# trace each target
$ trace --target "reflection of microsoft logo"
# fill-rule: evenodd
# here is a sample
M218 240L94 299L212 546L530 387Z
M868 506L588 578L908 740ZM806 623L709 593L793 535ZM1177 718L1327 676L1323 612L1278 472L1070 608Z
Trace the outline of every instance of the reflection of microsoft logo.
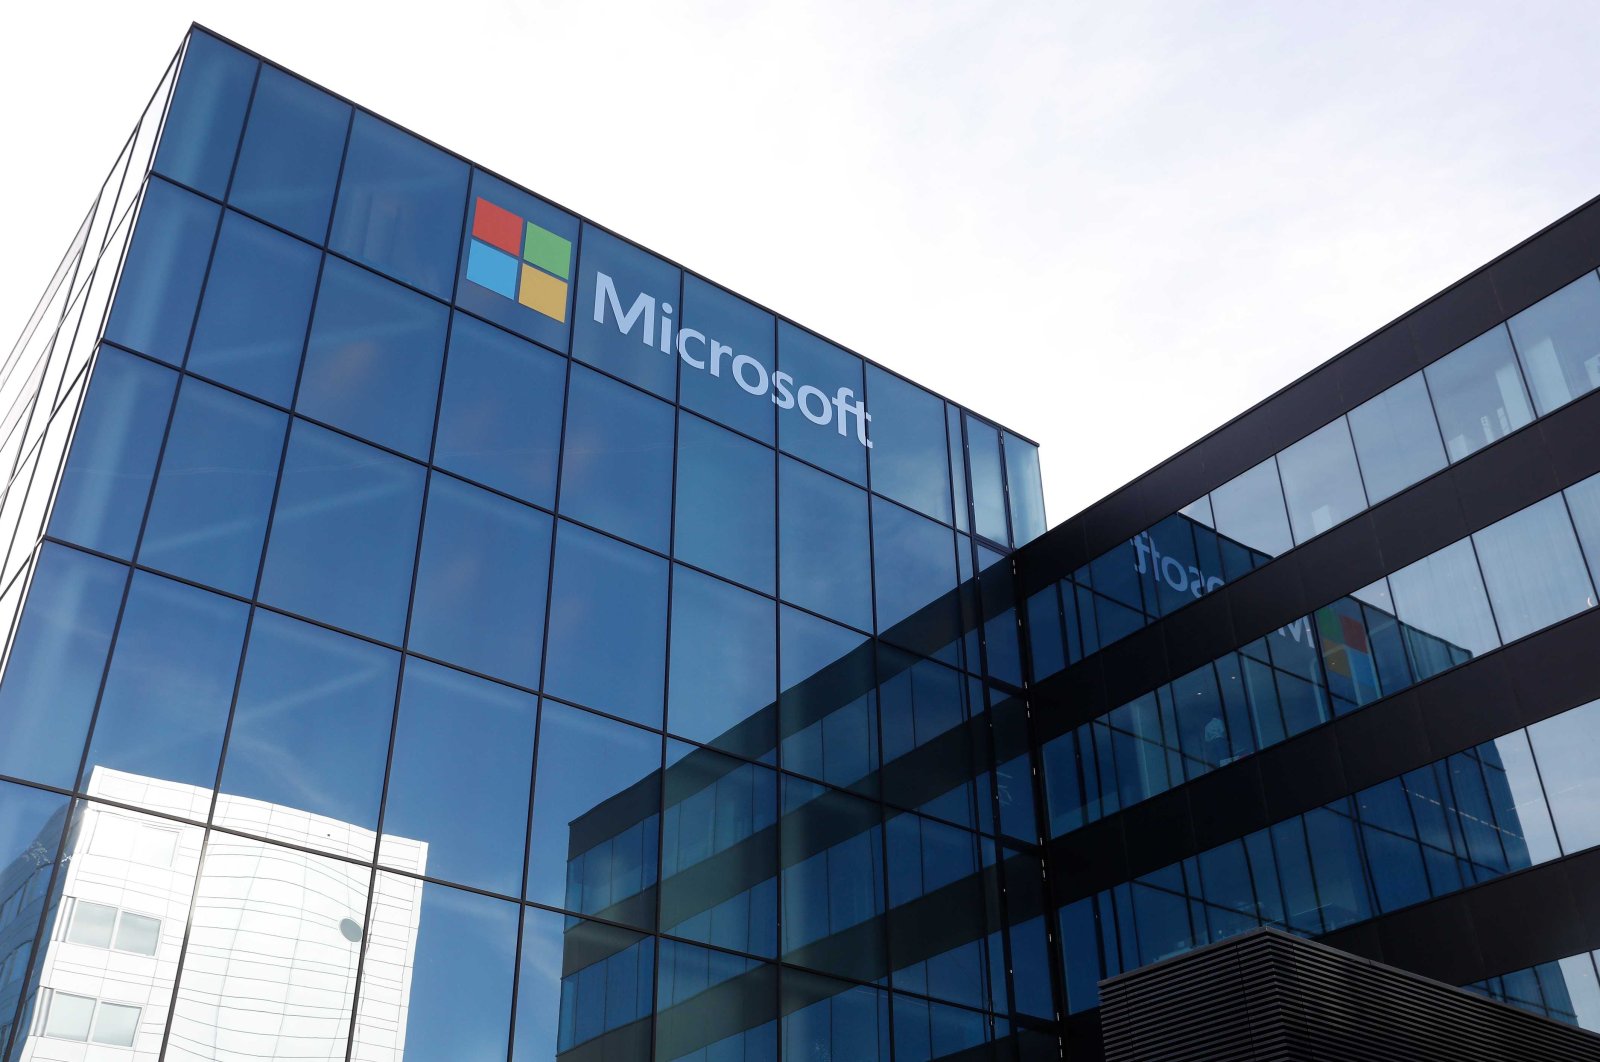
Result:
M475 202L466 279L557 321L565 320L572 251L571 241L480 197Z

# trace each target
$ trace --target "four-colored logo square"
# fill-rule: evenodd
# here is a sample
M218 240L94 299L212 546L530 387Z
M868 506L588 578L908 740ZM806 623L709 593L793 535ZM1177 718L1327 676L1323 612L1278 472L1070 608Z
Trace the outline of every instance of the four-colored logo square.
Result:
M560 323L565 320L572 255L571 241L479 196L475 203L466 274L468 280Z

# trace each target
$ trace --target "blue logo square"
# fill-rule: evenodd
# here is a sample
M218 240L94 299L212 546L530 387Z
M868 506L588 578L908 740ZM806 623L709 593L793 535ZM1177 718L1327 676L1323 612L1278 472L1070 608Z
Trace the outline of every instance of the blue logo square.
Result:
M510 299L516 299L516 288L519 265L516 258L474 238L470 245L466 275L468 280Z

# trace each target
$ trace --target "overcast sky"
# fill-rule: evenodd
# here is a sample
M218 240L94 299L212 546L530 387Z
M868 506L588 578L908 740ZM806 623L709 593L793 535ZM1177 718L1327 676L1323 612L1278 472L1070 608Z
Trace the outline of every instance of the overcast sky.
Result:
M679 3L587 0L365 4L140 2L11 5L0 51L0 143L5 144L0 323L8 347L191 18L1041 442L1049 519L1062 520L1600 192L1600 3L1217 2L875 3L856 0Z

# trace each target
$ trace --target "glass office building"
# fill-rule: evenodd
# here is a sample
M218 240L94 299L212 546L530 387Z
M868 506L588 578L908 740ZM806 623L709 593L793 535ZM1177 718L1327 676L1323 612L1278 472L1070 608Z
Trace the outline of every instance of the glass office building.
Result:
M1264 924L1283 928L1579 1024L1600 1029L1600 812L1595 812L1600 541L1600 207L1573 215L1103 501L1047 531L1033 443L198 27L167 71L0 374L0 632L0 1050L6 1059L924 1060L1097 1058L1099 980Z

